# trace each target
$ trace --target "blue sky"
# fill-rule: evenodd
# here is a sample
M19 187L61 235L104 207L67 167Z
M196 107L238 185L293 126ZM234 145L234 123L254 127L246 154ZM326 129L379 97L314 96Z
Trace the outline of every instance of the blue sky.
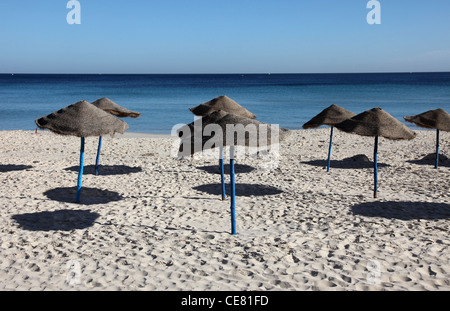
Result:
M81 0L81 25L69 25L65 19L70 10L66 8L67 0L0 0L0 73L7 73L294 73L450 71L450 0L381 0L381 25L369 25L365 19L370 10L366 8L368 0L126 0Z

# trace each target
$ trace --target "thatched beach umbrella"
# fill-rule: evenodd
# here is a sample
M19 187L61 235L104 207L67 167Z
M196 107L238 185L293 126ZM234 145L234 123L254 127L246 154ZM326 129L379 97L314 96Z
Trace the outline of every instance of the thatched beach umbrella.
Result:
M375 137L374 156L374 198L378 197L377 196L378 172L377 162L378 144L378 137L381 136L393 140L397 140L412 139L416 137L416 133L411 130L405 125L380 108L373 108L335 125L339 129L346 132L358 134L358 135Z
M256 116L245 108L240 105L235 101L226 96L220 96L205 103L203 103L193 108L188 108L192 113L197 116L205 116L215 111L221 110L236 115L244 117L255 120Z
M405 116L404 119L409 122L414 123L419 126L425 128L432 129L436 129L436 156L435 167L437 170L439 163L439 138L440 130L450 132L450 115L444 110L439 108L439 109L432 110L413 116Z
M95 106L115 116L120 117L125 117L138 118L141 114L138 112L132 111L120 106L111 100L105 97L103 97L91 103ZM97 152L95 168L95 174L98 175L100 153L101 149L102 141L102 136L99 136L98 150Z
M235 101L226 96L220 96L205 103L203 103L198 106L193 108L189 108L192 113L197 116L207 117L213 112L217 111L221 111L225 113L230 113L239 116L251 119L255 119L256 115L252 113L242 106ZM224 174L223 151L223 147L220 147L220 151L219 164L221 174L222 194L222 200L225 200L225 187ZM211 120L205 120L204 119L205 123L213 121Z
M204 129L207 125L215 122L226 115L227 112L220 110L214 112L202 117L202 118L184 126L177 130L179 138L183 136L183 140L198 132L202 135ZM221 188L222 200L226 200L225 187L225 175L224 170L223 151L223 147L220 147L219 154L219 166L221 178Z
M205 116L200 119L183 126L177 130L178 136L184 139L194 136L196 132L202 135L204 128L209 124L216 122L227 114L227 112L220 110L209 114ZM226 200L225 187L225 176L224 171L223 152L223 148L221 145L219 153L219 166L221 177L221 186L222 200Z
M111 100L105 97L103 97L91 103L97 107L118 117L127 117L136 118L140 117L141 114L138 112L132 111L120 106Z
M235 202L235 172L234 168L235 162L234 153L234 148L238 145L250 147L268 147L278 143L287 137L290 132L286 129L280 128L277 126L268 124L251 119L227 113L225 114L221 111L216 111L211 114L211 119L216 120L206 125L217 125L222 135L215 132L213 136L203 132L201 134L197 131L197 135L193 135L182 141L180 147L180 151L186 155L184 148L186 144L190 146L189 154L191 155L197 152L201 152L207 148L230 146L230 190L231 201L230 205L231 213L231 234L237 234L236 225ZM212 138L214 144L208 144ZM197 145L196 139L200 140Z
M81 101L61 109L48 115L35 120L36 125L42 129L48 129L53 132L62 135L67 135L81 137L80 160L80 165L77 188L76 202L80 202L80 195L84 161L84 152L85 138L92 136L102 136L108 134L112 136L117 132L123 134L129 127L127 123L100 109L86 101Z
M327 166L327 172L331 171L330 170L330 162L332 145L333 133L334 126L339 123L356 115L356 114L334 104L333 104L321 112L309 121L303 125L303 129L316 128L323 125L327 125L331 126L330 140L329 147Z

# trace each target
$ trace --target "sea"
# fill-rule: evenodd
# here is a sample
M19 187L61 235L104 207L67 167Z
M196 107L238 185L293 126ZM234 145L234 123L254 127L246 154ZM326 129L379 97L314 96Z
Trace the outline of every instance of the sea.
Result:
M36 130L35 120L81 100L92 102L106 96L122 107L142 113L140 119L124 118L130 127L129 132L160 134L171 134L173 129L193 121L195 117L188 108L193 107L222 95L226 95L255 114L259 121L278 125L290 129L301 129L303 124L332 104L338 105L357 114L375 107L380 107L411 128L417 129L416 125L404 122L404 116L417 114L440 107L450 113L450 72L436 72L432 73L374 73L322 74L73 74L0 74L0 130Z

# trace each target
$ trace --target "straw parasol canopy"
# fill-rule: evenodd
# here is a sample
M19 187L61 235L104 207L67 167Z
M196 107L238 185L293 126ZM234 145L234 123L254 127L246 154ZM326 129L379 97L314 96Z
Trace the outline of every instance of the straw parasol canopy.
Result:
M369 136L373 137L380 136L393 140L412 139L416 137L416 133L411 130L405 125L380 108L373 108L335 125L337 128L348 133L353 133L364 136Z
M80 155L80 164L77 187L76 197L75 201L80 203L80 198L83 170L84 162L85 138L92 136L102 136L108 134L112 136L117 132L124 133L129 127L127 123L122 120L99 108L86 101L81 101L61 109L39 119L35 120L36 125L42 129L48 129L55 133L63 135L77 136L81 138Z
M226 96L220 96L205 103L203 103L196 107L188 109L195 115L202 117L202 126L197 126L198 120L186 126L186 125L178 130L178 136L183 138L182 145L179 146L181 151L182 147L188 140L189 136L194 134L194 131L201 131L200 135L202 135L204 127L208 124L214 123L223 117L225 113L231 113L245 118L254 119L256 118L256 116L233 100ZM223 146L220 146L220 155L219 164L221 168L222 184L222 199L225 199L224 177L223 158ZM190 138L191 147L194 146L194 138ZM221 111L221 114L215 114L211 116L212 112ZM192 151L195 148L191 148Z
M432 129L436 129L446 131L450 131L450 115L443 109L439 108L439 109L432 110L413 116L405 116L404 119L409 122L414 123L419 126L425 128Z
M374 198L377 198L378 172L377 159L378 155L378 138L381 136L393 140L412 139L416 137L416 133L411 130L405 125L380 108L373 108L344 121L336 125L337 128L345 132L358 134L358 135L375 137L374 150Z
M136 118L140 117L140 113L132 111L120 106L111 100L105 97L103 97L93 102L92 104L97 107L109 113L118 117L127 117ZM98 148L95 167L96 175L100 174L99 173L99 162L102 140L102 135L99 138Z
M97 100L91 103L95 106L109 113L118 117L127 117L136 118L140 117L141 114L138 112L132 111L120 106L111 100L105 97L102 98Z
M309 121L303 125L304 129L312 128L316 128L323 125L335 126L337 124L356 115L356 114L345 109L337 105L333 104L321 112Z
M36 125L42 129L48 129L53 132L58 134L75 136L79 137L102 136L108 134L112 136L117 132L123 134L129 127L127 123L100 109L86 101L81 101L61 109L48 115L35 120Z
M303 129L316 128L322 125L327 125L331 126L330 139L328 156L327 167L327 172L329 172L331 163L330 158L331 160L331 154L333 135L333 127L337 124L356 115L356 114L334 104L324 110L316 116L303 125Z
M197 116L205 116L215 111L220 110L243 117L255 120L256 116L245 108L240 105L235 101L226 96L220 96L205 103L203 103L193 108L188 108L192 113Z
M437 169L439 165L439 134L440 130L446 131L450 131L450 115L444 110L439 108L439 109L432 110L413 116L405 116L404 119L409 122L414 123L421 127L432 129L436 129L436 149L435 168Z

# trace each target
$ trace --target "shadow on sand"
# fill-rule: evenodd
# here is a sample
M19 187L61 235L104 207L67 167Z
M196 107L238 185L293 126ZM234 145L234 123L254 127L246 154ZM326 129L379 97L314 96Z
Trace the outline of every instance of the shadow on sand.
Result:
M251 166L243 164L235 164L235 172L236 174L243 173L249 173L255 170L255 168ZM217 165L213 165L207 166L197 167L198 169L206 171L207 173L216 174L220 174L220 169L218 163ZM229 174L230 170L230 165L228 164L224 164L224 170L225 174Z
M432 166L434 167L436 159L436 153L432 153L427 155L420 159L412 160L408 160L407 162L409 163L421 165L427 165ZM447 156L440 154L439 155L439 166L450 167L450 160Z
M97 218L101 215L94 213L88 210L59 210L61 211L41 212L13 215L12 219L18 223L22 229L33 231L70 231L76 229L84 229L92 226Z
M32 168L32 166L28 165L18 165L10 164L6 164L4 165L0 165L0 172L9 172L14 171L27 170Z
M381 217L391 219L407 220L422 219L432 220L445 219L450 219L450 204L442 203L418 202L397 202L389 201L387 202L370 202L358 204L351 207L353 214L369 217Z
M84 205L103 204L122 200L123 198L119 193L111 191L94 188L82 187L80 197L80 204ZM75 203L76 193L76 187L64 187L58 188L51 189L43 193L47 197L52 200L68 203Z
M341 160L330 160L330 168L349 169L374 168L374 163L368 159L367 155L360 154ZM327 168L327 160L313 160L309 161L302 162L302 163L310 165L322 167ZM377 164L378 168L386 167L390 165L378 162Z
M137 173L142 171L142 167L132 167L124 165L100 165L99 168L99 175L105 176L112 175L119 175L124 174ZM95 165L86 165L83 169L83 174L86 174L95 175ZM79 166L74 166L63 169L68 171L79 172Z
M276 195L284 192L284 191L272 186L263 185L255 184L245 184L237 183L235 186L236 192L236 196L257 196ZM214 195L218 195L218 196L222 194L221 189L221 183L215 184L207 184L194 187L193 189L199 191ZM230 185L226 183L225 187L227 195L230 195Z

